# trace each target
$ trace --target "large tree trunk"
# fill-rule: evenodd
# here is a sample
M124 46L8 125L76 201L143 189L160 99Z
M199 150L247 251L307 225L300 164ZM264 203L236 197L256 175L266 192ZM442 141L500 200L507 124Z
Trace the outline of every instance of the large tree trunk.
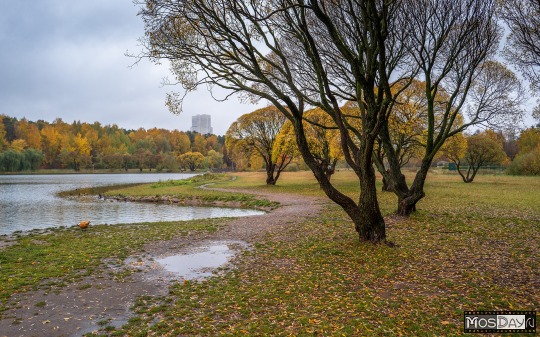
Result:
M267 185L275 185L276 183L276 181L273 175L273 172L271 172L267 171L267 175L266 182Z
M299 150L305 162L314 174L322 189L328 197L342 208L352 220L361 242L381 243L386 242L385 225L384 219L381 214L377 198L376 184L376 178L372 163L373 141L365 145L361 152L362 160L358 170L354 172L358 175L361 190L358 204L349 197L338 190L331 184L330 180L325 171L310 152L303 130L301 126L296 126L296 137Z
M409 216L414 212L416 211L416 206L417 202L421 200L425 195L426 194L422 191L418 192L411 191L409 195L407 197L403 198L398 198L398 208L396 212L396 214L403 216Z
M267 173L266 184L269 185L275 185L277 181L277 177L274 177L275 168L275 164L269 163L267 163L266 166L266 175Z
M361 191L358 205L351 199L337 191L330 183L321 169L319 180L320 186L330 199L337 203L349 216L353 222L360 241L375 243L385 242L386 238L384 217L381 214L377 198L375 173L371 165L367 165L368 167L362 170L360 177L360 187Z
M386 238L384 218L381 214L377 198L376 187L376 179L375 172L372 166L371 162L364 164L361 169L360 186L361 192L358 207L358 219L352 219L355 223L355 227L359 235L360 240L376 243L385 241Z
M424 184L431 164L431 160L424 160L419 170L416 175L412 185L406 192L402 189L400 192L395 194L398 196L398 208L396 214L404 216L408 216L416 211L416 206L417 202L421 200L425 195L424 189ZM401 176L403 180L404 180L403 174Z

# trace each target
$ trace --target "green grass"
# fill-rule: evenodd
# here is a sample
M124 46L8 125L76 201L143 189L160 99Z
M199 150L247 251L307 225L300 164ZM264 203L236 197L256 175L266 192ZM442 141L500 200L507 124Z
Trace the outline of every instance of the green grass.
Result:
M138 197L161 196L168 196L183 201L196 201L198 204L207 205L233 204L238 207L253 208L277 208L279 204L248 194L242 193L226 193L200 188L204 185L211 185L211 187L231 186L223 184L230 181L232 177L225 174L219 174L205 173L207 174L197 176L184 180L172 180L162 181L152 184L141 184L129 187L123 187L116 189L110 189L104 194L112 197L116 196L138 198Z
M106 336L216 336L444 336L463 335L463 310L540 310L540 252L540 179L531 177L478 176L472 184L464 184L458 176L431 174L426 185L426 197L418 205L419 211L408 219L388 218L388 238L398 245L393 248L360 243L350 221L338 207L329 203L321 215L311 220L301 220L282 231L274 231L241 255L234 269L203 282L190 282L172 285L167 296L160 298L140 297L133 308L136 313L122 329L106 326L100 334ZM68 271L62 282L72 282L80 275L100 268L102 259L111 257L119 263L148 240L168 239L179 228L193 226L198 230L215 230L218 220L200 222L149 224L138 226L98 226L89 231L62 230L51 234L20 237L18 245L3 249L0 255L3 299L14 292L38 286L40 277L58 278L56 270ZM216 186L305 195L323 195L309 172L284 173L277 186L265 186L263 173L234 174L239 178L231 182L228 176L221 176ZM201 197L210 192L221 198L230 198L224 193L198 189L200 181L189 183L163 182L150 186L128 188L134 193L171 194L194 193ZM357 194L357 184L350 172L340 172L331 179L351 197ZM396 198L390 193L380 192L381 210L388 216L395 210ZM125 253L123 246L131 247Z
M134 307L138 316L116 334L120 335L206 336L211 335L249 336L262 335L285 336L408 336L461 335L463 310L539 310L540 296L537 291L540 282L539 263L540 179L499 176L479 176L473 184L465 184L456 176L432 175L427 184L427 197L420 203L418 212L408 219L399 219L389 224L388 237L399 246L395 248L359 243L351 223L338 207L330 204L322 215L315 220L299 222L284 232L271 234L255 246L255 250L244 253L237 268L225 275L200 283L175 284L166 299L144 298ZM238 180L220 184L224 186L309 195L323 195L308 173L285 174L275 187L261 184L262 175L257 173L238 174ZM335 183L352 196L358 193L351 172L341 172L333 178ZM381 207L387 215L394 211L396 198L390 193L380 193Z
M13 294L26 292L31 290L44 289L48 290L57 288L69 283L77 282L84 276L95 275L102 270L105 262L121 265L124 259L142 248L143 244L154 241L171 239L177 236L185 236L195 231L206 232L213 232L219 227L220 219L210 219L181 222L168 222L146 223L130 225L94 225L86 230L75 228L52 230L45 234L32 234L21 236L16 240L16 244L5 248L0 251L0 318L2 313L9 305L9 299ZM82 284L79 289L86 289L90 286Z

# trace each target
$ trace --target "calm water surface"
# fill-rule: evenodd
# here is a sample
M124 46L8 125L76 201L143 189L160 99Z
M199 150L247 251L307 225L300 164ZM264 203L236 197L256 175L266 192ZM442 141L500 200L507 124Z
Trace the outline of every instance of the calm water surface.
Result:
M156 260L160 264L168 271L176 275L185 280L203 279L213 275L214 270L224 265L237 253L239 248L243 249L247 247L246 242L236 241L226 241L222 242L212 242L208 245L196 248L192 252L185 254L175 255Z
M145 203L115 202L100 200L96 197L90 197L69 199L56 196L58 192L82 188L117 184L140 183L163 181L171 179L175 180L188 178L193 175L180 174L72 174L70 175L18 175L0 176L0 235L12 233L16 231L24 231L63 226L72 226L83 220L90 220L92 224L110 224L186 220L206 218L247 216L263 213L258 211L238 209L207 207L187 207L174 205Z

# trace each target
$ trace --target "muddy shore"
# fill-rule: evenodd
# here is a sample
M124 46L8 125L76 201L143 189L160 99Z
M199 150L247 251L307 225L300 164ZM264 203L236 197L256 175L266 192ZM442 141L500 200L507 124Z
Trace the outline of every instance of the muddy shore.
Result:
M281 206L276 209L267 209L268 214L224 220L222 230L209 234L200 234L147 244L139 253L127 258L123 266L106 266L104 271L75 284L70 284L53 292L36 291L17 294L12 297L14 306L5 313L5 318L0 321L0 337L61 336L81 336L87 333L101 329L105 325L121 326L132 316L131 307L139 296L161 296L167 294L170 285L181 280L178 276L170 273L154 260L173 255L189 253L216 242L241 242L246 244L233 246L233 250L249 249L257 242L263 240L265 235L274 231L279 231L304 219L318 216L326 202L318 198L302 197L295 195L219 189L215 190L237 193L251 193L271 201L279 202ZM138 270L120 282L112 276L119 269ZM153 197L146 200L125 200L129 201L164 202L175 203L174 198L166 197ZM222 202L222 206L234 207L239 205L233 205ZM229 263L232 268L236 262L234 258ZM200 201L193 199L193 205L199 205ZM36 303L46 303L42 306L36 306Z

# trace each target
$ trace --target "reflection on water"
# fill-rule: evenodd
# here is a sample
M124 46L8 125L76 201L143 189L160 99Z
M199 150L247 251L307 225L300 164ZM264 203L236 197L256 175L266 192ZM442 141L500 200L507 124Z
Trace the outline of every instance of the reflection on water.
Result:
M231 249L231 245L240 245L245 246L245 243L241 242L217 242L208 246L199 248L197 252L188 254L176 255L156 260L159 263L168 271L173 273L186 280L199 279L211 276L213 270L222 266L230 260L234 256L235 251Z
M82 188L118 184L153 182L175 179L184 179L193 175L179 174L101 174L91 175L34 175L0 176L0 235L13 233L20 230L25 231L29 230L63 226L72 226L83 220L89 220L94 224L111 224L183 220L207 218L248 216L263 213L258 211L235 209L200 207L188 207L173 205L146 203L112 202L92 197L77 199L69 199L57 197L57 192Z

